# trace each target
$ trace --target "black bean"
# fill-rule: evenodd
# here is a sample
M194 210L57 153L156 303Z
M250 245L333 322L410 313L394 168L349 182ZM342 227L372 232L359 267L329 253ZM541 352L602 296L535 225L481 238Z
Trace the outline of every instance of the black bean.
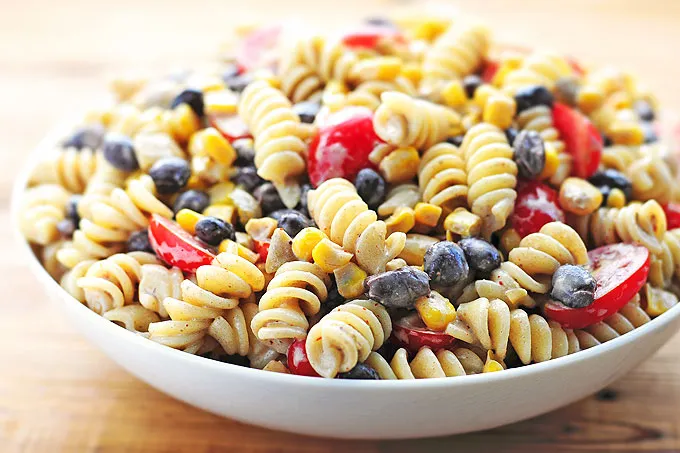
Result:
M72 221L76 225L78 225L80 221L80 217L78 211L78 205L83 196L80 195L72 195L69 200L66 206L66 217Z
M105 133L105 128L99 124L94 124L85 126L78 129L67 139L63 142L62 146L65 148L74 148L78 150L81 150L85 148L96 150L102 145Z
M369 25L388 28L397 28L395 24L387 17L376 16L374 17L365 18L364 22Z
M295 210L286 210L288 211L279 216L278 222L278 226L283 229L291 238L296 236L303 228L311 226L311 221L299 212Z
M226 239L236 240L235 235L235 230L232 224L219 218L207 216L200 219L195 226L195 235L204 242L210 245L216 246Z
M456 146L456 147L460 147L462 144L464 139L464 135L458 135L456 136L448 137L446 141Z
M510 146L513 146L516 140L518 134L518 130L515 128L511 127L505 130L506 139L507 139Z
M243 186L244 189L249 192L252 193L255 189L257 187L265 182L257 173L257 169L253 166L246 166L242 167L238 167L235 174L230 178L235 184Z
M515 99L517 106L517 114L532 107L543 105L552 108L554 102L554 98L551 92L543 86L539 85L534 85L530 86L524 87L518 90L515 95Z
M103 147L103 154L106 160L114 167L123 171L133 171L138 169L139 167L132 141L130 138L124 135L115 133L110 133L105 136Z
M403 308L412 309L417 299L430 293L429 278L426 273L415 268L407 266L396 270L374 275L366 279L364 283L368 293L369 298L376 301L389 308Z
M462 84L468 98L471 99L474 97L475 92L478 87L482 85L483 81L478 75L469 75L464 78Z
M433 285L448 287L452 286L460 281L468 278L470 271L463 249L453 242L447 241L441 241L430 246L425 254L423 268L429 277Z
M61 236L66 239L70 239L77 228L77 224L73 222L73 220L69 218L65 218L57 223L56 227Z
M200 90L188 88L179 93L173 101L170 108L174 108L182 104L187 104L194 112L201 119L204 115L204 105L203 94Z
M573 308L582 308L593 304L595 291L597 285L595 280L587 270L579 266L569 265L564 265L559 267L552 278L552 286L551 297L568 307Z
M518 167L519 175L524 178L533 179L537 177L544 169L546 160L544 142L539 133L535 131L523 130L518 135L514 143L514 160Z
M253 75L249 73L229 77L224 79L225 84L227 85L230 90L239 93L241 93L254 79Z
M254 189L253 195L260 205L265 215L277 210L284 209L286 208L275 187L270 183L265 183Z
M609 147L613 145L613 142L610 137L606 136L605 134L601 134L602 136L603 146L605 147Z
M359 195L371 209L375 209L384 201L386 193L387 185L381 175L374 170L369 168L360 170L355 179L354 184Z
M293 107L294 112L297 113L300 118L301 122L311 124L313 123L321 107L319 103L311 101L305 101L295 104Z
M245 138L243 139L238 139L233 142L232 145L234 149L237 153L237 158L234 163L235 166L241 167L250 166L254 166L254 157L255 153L252 139Z
M161 194L171 194L176 193L185 187L191 175L191 170L187 161L178 157L166 157L155 162L149 170L149 174L153 180L157 191Z
M657 142L659 140L653 123L647 122L642 122L642 126L644 133L644 143L648 144Z
M240 73L240 69L237 64L233 63L227 63L222 71L222 76L223 80L236 76Z
M194 190L192 189L181 193L176 199L173 206L173 211L176 213L185 208L201 213L210 205L210 199L207 193L199 190Z
M655 117L655 113L653 107L647 100L641 99L634 103L634 108L639 117L642 121L649 122L654 121Z
M589 178L589 182L600 189L603 194L608 194L611 189L616 188L622 190L628 200L632 199L632 183L624 174L613 169L607 169L605 170L599 171Z
M148 229L141 230L131 233L128 239L127 244L127 251L130 252L136 251L154 253L154 251L151 246L148 234Z
M457 243L463 250L468 264L471 269L482 274L488 274L500 266L502 259L501 255L497 248L485 240L470 237L461 240Z
M378 380L380 379L379 375L377 371L371 367L363 363L357 363L357 365L348 372L340 373L337 376L338 379L348 379L371 380Z

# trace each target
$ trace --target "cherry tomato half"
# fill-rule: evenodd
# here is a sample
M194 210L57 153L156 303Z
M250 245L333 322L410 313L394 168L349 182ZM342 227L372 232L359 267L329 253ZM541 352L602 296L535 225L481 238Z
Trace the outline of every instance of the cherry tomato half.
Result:
M553 105L553 120L555 128L559 131L560 136L564 142L566 151L573 157L573 164L572 175L587 179L597 171L601 160L603 145L603 139L596 127L592 124L588 118L578 111L558 102Z
M150 220L149 231L149 237L151 245L156 254L169 265L179 267L182 271L191 272L195 272L199 266L210 264L215 257L210 251L189 233L181 228L178 224L169 219L156 214L153 214Z
M351 48L375 49L381 42L388 42L405 43L406 41L403 35L400 31L388 26L383 26L369 25L345 34L342 38L343 44Z
M558 322L565 328L580 329L604 320L618 311L638 293L647 280L650 264L650 254L646 248L637 244L619 243L600 247L588 252L592 274L597 283L594 302L590 306L582 308L570 308L560 303L553 301L546 304L544 309L546 316L550 319Z
M270 245L270 241L269 240L265 241L255 240L254 238L254 246L255 250L259 255L261 263L262 262L266 262L268 255Z
M304 339L298 339L291 344L287 352L287 362L289 370L295 375L299 375L315 377L321 377L314 369L309 361L306 351L306 343Z
M664 211L666 215L667 225L667 229L670 230L680 228L680 203L669 203L663 206Z

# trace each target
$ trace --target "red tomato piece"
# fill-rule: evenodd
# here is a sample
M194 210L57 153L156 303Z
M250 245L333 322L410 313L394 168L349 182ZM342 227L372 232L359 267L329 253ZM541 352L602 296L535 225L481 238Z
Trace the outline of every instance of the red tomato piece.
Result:
M363 168L374 167L368 157L378 143L383 143L373 130L373 113L370 109L362 107L355 107L342 110L329 116L327 122L321 128L310 144L308 162L308 170L311 183L316 187L324 181L337 177L341 177L350 180Z
M287 362L289 370L295 375L299 375L315 377L320 377L320 375L314 370L309 361L306 351L305 340L295 340L290 346L287 352Z
M259 255L260 259L260 261L265 262L268 256L269 249L270 245L270 241L266 241L254 240L254 244L255 250Z
M585 70L581 64L575 59L572 57L566 57L567 61L571 67L577 75L581 76L585 75Z
M565 218L564 213L559 204L557 191L547 185L537 181L529 180L531 181L520 181L517 190L517 198L514 210L510 220L512 225L522 238L532 233L538 232L543 225L555 221L560 221L564 222Z
M498 61L491 60L487 60L483 65L483 69L481 75L482 80L486 83L491 83L498 70L500 65Z
M208 115L208 120L211 126L218 130L228 141L232 142L238 139L247 138L252 138L252 137L247 126L239 116L234 114L235 115Z
M680 228L680 203L670 203L663 206L664 211L666 215L667 225L667 229L670 230Z
M433 331L427 328L417 314L413 314L400 319L393 324L393 331L390 340L393 343L405 348L412 353L416 353L420 348L425 346L435 350L446 348L452 345L457 339L443 332Z
M151 215L149 227L149 237L151 245L157 256L171 266L175 266L186 272L195 272L200 266L210 264L216 256L190 234L181 228L178 224L171 220L156 214Z
M558 322L565 328L580 329L604 320L618 311L638 293L647 280L650 264L650 255L648 250L640 245L624 243L619 243L600 247L588 252L590 263L591 272L597 283L594 302L590 306L582 308L570 308L556 301L548 302L544 308L546 316L550 319Z
M255 30L248 34L241 42L235 53L235 58L238 65L246 71L267 66L273 61L268 61L271 57L275 48L278 44L283 29L281 25L272 25L274 26L263 27Z
M388 26L369 25L345 34L342 38L342 43L351 48L361 48L374 49L382 42L390 42L405 43L406 41L403 35L400 31Z
M603 144L603 138L597 129L585 115L563 104L555 103L553 107L553 122L565 144L566 151L573 156L573 164L572 175L586 179L591 176L597 171L601 159Z

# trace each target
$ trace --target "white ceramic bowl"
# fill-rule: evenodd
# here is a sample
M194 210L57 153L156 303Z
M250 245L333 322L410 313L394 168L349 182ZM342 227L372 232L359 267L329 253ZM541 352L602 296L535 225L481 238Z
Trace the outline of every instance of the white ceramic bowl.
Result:
M680 326L680 306L675 307L649 323L615 340L576 354L542 363L500 372L462 377L409 381L364 381L330 380L272 373L223 363L192 355L165 347L129 332L99 316L70 296L48 274L16 231L31 269L52 299L87 338L129 372L166 394L207 411L251 424L308 435L366 439L409 438L455 434L488 429L533 417L577 401L599 390L622 376L656 351L674 335ZM14 186L13 203L15 213L26 182L29 166ZM33 162L56 141L48 140L34 153Z

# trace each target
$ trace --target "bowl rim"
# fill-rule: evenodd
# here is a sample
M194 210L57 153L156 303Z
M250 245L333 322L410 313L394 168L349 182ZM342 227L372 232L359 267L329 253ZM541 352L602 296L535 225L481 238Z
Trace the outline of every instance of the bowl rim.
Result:
M146 348L149 354L157 353L165 356L170 360L185 360L191 366L210 368L217 373L233 373L247 379L259 379L266 383L280 382L290 385L318 386L336 389L368 390L373 391L413 388L441 388L479 384L491 384L499 380L527 378L551 369L556 370L576 362L588 360L609 350L617 349L633 342L655 330L671 323L674 318L680 317L680 304L632 331L594 347L572 354L542 362L504 370L499 373L484 373L455 378L448 377L410 380L355 380L329 379L263 371L263 370L226 363L196 355L162 345L127 330L99 315L69 294L47 272L20 231L18 214L20 210L22 197L26 189L30 174L44 154L55 150L55 146L77 122L69 121L52 130L35 148L30 154L13 185L10 201L10 214L13 233L32 272L49 292L59 296L60 300L73 305L73 310L80 310L88 322L98 324L104 335L109 336L114 340L136 343L138 348Z

